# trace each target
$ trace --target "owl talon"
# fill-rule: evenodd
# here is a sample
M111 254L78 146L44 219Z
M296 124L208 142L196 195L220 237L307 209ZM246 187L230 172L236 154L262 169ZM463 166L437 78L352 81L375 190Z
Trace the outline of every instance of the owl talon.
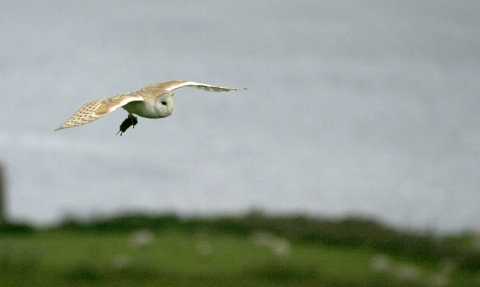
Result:
M117 134L120 133L120 137L131 125L133 129L134 127L138 122L137 117L133 116L134 115L129 114L127 118L127 119L124 120L120 126L120 130L117 133Z

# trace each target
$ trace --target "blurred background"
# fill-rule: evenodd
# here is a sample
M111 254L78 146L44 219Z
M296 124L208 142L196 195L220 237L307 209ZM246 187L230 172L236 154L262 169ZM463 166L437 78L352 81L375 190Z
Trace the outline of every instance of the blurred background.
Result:
M335 218L351 217L374 218L394 227L446 233L480 229L480 98L480 6L477 0L465 1L231 1L0 1L0 160L3 167L4 205L7 218L39 226L50 226L72 218L88 220L125 212L170 213L185 217L242 215L254 209L271 215L280 214ZM247 91L211 93L189 88L176 89L176 111L171 117L155 120L139 118L139 124L121 137L115 135L127 113L120 109L98 121L72 129L53 131L86 102L132 91L149 84L175 79L184 79L227 87L248 87Z
M183 214L224 214L241 213L252 208L274 213L302 213L331 216L354 214L378 217L393 225L449 231L478 228L480 216L480 128L479 124L480 60L480 7L477 1L389 1L382 3L375 1L161 1L69 2L1 1L0 6L1 104L0 123L0 154L8 179L7 213L10 217L47 225L69 215L88 217L123 210L171 211ZM115 135L127 112L120 110L86 126L53 132L84 103L137 89L148 84L173 79L185 79L229 87L248 87L248 91L211 93L189 88L176 89L177 105L174 116L160 120L140 119L139 125L121 137Z

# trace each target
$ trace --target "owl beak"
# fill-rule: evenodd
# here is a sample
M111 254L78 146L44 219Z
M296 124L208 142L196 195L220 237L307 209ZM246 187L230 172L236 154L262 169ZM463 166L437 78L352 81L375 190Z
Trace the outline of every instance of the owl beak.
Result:
M174 112L175 107L175 103L174 101L175 99L173 94L169 95L171 96L171 105L168 105L167 108L170 115Z

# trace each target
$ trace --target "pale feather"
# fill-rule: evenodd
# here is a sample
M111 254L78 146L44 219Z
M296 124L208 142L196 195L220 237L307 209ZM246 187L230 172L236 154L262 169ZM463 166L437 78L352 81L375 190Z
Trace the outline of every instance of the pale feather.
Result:
M248 88L233 88L217 86L201 83L185 80L174 80L172 81L164 82L152 84L141 88L136 91L141 91L154 88L167 90L168 91L172 91L172 90L187 86L193 87L207 91L218 92L227 92L231 90L245 90Z
M136 101L143 101L143 97L137 92L133 92L135 93L120 94L112 97L94 101L88 103L79 108L67 121L55 130L58 130L66 128L70 128L86 124L96 120L117 109L131 102Z

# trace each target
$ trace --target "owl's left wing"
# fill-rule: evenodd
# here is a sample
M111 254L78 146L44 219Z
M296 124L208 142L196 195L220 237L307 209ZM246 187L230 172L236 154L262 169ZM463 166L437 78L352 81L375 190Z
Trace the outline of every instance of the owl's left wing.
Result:
M116 109L134 101L142 101L144 100L140 93L134 92L135 93L121 94L112 97L94 101L88 103L79 108L69 119L58 128L54 131L62 129L70 128L86 124L98 119L115 110Z
M175 89L187 86L193 87L207 91L218 92L227 92L231 90L245 90L248 88L233 88L223 87L206 84L191 81L185 80L175 80L171 81L152 84L141 88L138 91L154 88L165 89L163 90L171 91Z

